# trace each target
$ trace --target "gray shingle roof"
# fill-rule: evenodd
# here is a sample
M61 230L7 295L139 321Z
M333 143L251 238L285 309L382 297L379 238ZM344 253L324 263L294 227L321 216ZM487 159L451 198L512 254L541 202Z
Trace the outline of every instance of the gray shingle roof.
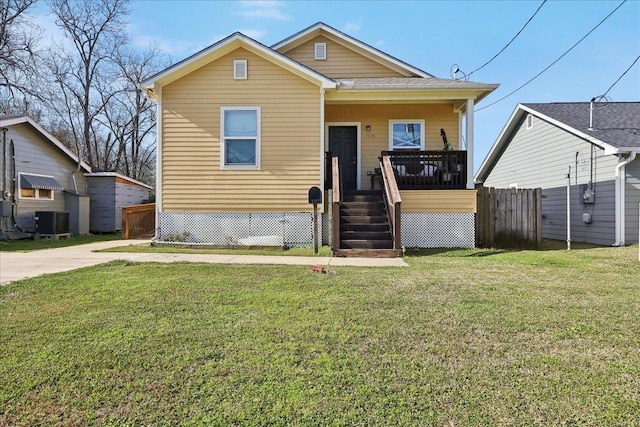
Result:
M528 103L523 105L544 115L560 122L583 133L591 136L612 146L620 148L627 148L640 147L640 102L615 102L595 103L595 108L593 112L593 130L589 130L590 102L574 102L572 103Z

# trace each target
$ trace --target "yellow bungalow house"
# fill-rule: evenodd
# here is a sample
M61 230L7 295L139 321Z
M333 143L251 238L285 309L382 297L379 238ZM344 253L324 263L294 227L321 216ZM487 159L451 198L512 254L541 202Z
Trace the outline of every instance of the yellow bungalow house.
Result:
M319 187L324 198L319 207L323 239L340 256L397 256L403 247L474 247L476 196L473 183L473 106L498 85L437 78L320 22L270 47L237 32L140 83L142 89L158 103L157 152L157 240L208 245L312 245L313 206L309 202L309 188Z

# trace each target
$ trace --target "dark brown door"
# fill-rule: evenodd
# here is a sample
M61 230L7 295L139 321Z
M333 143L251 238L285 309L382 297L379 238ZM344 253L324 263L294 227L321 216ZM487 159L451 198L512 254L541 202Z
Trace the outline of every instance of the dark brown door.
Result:
M339 158L339 163L341 174L342 190L353 190L357 188L357 126L329 126L329 150Z

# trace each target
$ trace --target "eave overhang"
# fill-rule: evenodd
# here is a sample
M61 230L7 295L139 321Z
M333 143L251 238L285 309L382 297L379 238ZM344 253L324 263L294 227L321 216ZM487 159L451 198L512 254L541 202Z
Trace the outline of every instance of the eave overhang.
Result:
M483 183L506 148L528 114L535 116L554 125L583 140L603 149L605 155L615 155L627 153L638 150L638 148L628 147L616 147L601 140L591 135L585 133L522 104L518 104L514 110L482 163L473 180L478 184Z
M321 35L334 42L350 49L372 60L405 76L416 76L426 78L433 77L432 75L420 69L398 59L350 36L324 23L319 22L271 46L271 48L280 52L283 54L320 35Z
M331 89L336 87L335 81L319 73L240 33L235 33L230 36L175 64L161 72L148 78L140 83L139 88L147 93L149 97L157 99L157 93L159 88L171 83L208 64L240 48L244 49L302 78L315 84L324 89Z
M92 170L91 166L85 162L80 160L78 156L76 155L60 141L54 136L47 131L34 120L27 116L22 116L20 117L8 118L0 120L0 127L6 127L23 124L26 124L30 126L38 133L61 151L75 163L79 163L79 167L90 173Z
M438 79L408 78L410 79L368 79L340 80L335 90L327 91L325 98L326 104L401 103L439 103L444 102L453 103L456 110L465 111L467 99L474 99L477 103L496 89L499 85L476 83L460 84L456 82Z

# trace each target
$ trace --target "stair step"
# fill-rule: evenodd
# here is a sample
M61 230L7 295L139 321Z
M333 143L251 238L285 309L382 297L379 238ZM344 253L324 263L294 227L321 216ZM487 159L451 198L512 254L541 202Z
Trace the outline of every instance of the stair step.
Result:
M340 236L341 240L391 240L391 233L387 230L385 231L341 231Z
M363 224L351 223L341 223L340 227L341 231L365 232L369 231L374 232L390 232L388 223Z
M385 200L381 197L368 195L353 195L349 196L345 196L342 198L342 202L344 203L363 202L379 202L383 203L384 201Z
M385 204L380 201L370 202L355 201L351 202L344 202L341 204L341 208L352 209L372 208L385 209Z
M402 250L392 249L338 249L334 251L334 256L339 257L355 257L378 258L389 258L402 257Z
M386 216L382 215L381 216L359 215L350 215L346 216L341 216L340 223L355 224L387 224L388 220Z
M361 191L353 192L354 191L344 193L342 199L343 202L383 202L384 200L381 191Z
M341 240L340 245L341 249L393 249L393 243L390 239L388 240Z
M386 217L386 211L378 209L351 209L349 210L341 210L340 215L341 213L341 218L358 216L379 217Z
M340 249L334 249L334 256L353 257L395 257L402 256L401 250L393 249L393 241L383 197L381 191L347 191L343 195L340 211Z

